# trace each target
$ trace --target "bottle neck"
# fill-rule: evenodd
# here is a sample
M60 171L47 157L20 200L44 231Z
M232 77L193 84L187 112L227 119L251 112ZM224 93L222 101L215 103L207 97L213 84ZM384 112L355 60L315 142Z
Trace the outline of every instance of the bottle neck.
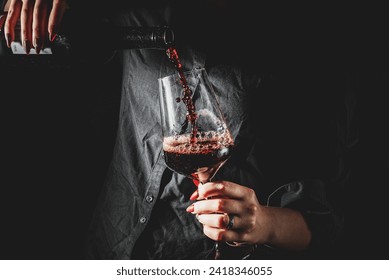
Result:
M146 48L161 49L165 49L173 43L174 37L172 30L166 27L116 27L116 30L113 30L112 34L114 37L112 43L113 43L112 47L116 49L142 49Z

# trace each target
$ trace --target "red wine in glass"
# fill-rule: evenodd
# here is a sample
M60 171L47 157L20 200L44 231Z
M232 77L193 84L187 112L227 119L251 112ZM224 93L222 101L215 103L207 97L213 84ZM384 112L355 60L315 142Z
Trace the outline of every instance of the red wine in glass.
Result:
M166 164L176 172L184 175L202 183L209 182L222 165L230 156L233 146L233 141L230 135L226 133L221 134L217 132L212 131L203 133L193 141L190 140L190 135L184 135L168 137L164 138L163 147Z

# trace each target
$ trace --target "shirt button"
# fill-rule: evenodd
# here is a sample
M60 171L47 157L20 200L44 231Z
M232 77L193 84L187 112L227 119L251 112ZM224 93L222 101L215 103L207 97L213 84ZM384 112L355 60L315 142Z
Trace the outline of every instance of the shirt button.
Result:
M146 200L149 204L150 203L153 201L153 196L149 195L146 196Z
M147 218L146 217L142 217L141 216L140 221L142 224L146 222L147 220Z

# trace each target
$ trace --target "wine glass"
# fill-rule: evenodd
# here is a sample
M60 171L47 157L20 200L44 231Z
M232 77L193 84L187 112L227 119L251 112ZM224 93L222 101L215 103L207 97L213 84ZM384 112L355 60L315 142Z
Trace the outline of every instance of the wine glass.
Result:
M186 176L201 183L210 182L220 168L227 160L230 156L234 145L234 141L221 112L217 98L206 71L204 68L196 68L189 71L181 72L159 79L160 100L163 134L163 148L165 161L168 167L175 172ZM219 245L217 241L215 246L216 250L215 256L219 255Z

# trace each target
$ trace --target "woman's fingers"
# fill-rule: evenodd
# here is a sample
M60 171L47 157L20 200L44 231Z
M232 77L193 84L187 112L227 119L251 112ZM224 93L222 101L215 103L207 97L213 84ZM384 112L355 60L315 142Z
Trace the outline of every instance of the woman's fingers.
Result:
M197 192L194 192L190 198L192 200L198 200L187 208L187 211L196 215L199 222L203 224L204 228L204 233L213 240L235 242L247 242L252 243L265 238L267 233L261 231L262 215L262 209L257 199L255 192L251 189L232 182L224 181L219 181L199 185Z
M22 0L12 0L8 11L6 20L4 24L4 31L5 37L7 44L8 47L10 47L15 38L15 29L16 25L21 13L22 4Z
M36 0L33 12L33 20L32 31L33 45L35 49L37 54L39 54L42 49L43 49L45 41L48 35L47 27L48 23L47 24L48 18L48 11L47 0Z
M206 199L212 197L227 197L239 200L243 200L245 198L249 198L256 195L253 190L235 183L227 181L219 181L215 182L211 182L204 184L199 185L197 190L191 197L191 199L195 199L199 200Z
M57 33L64 14L68 6L65 0L53 0L51 6L51 0L12 0L8 11L7 18L4 25L4 32L8 47L10 47L11 42L15 40L15 30L17 23L20 17L21 38L21 42L26 53L29 54L32 47L36 48L36 53L39 53L43 48L47 37L52 41L53 41ZM49 12L50 5L52 10Z
M195 203L188 207L187 211L192 213L195 214L218 213L227 213L238 214L244 209L241 201L231 199L227 198L213 198L215 199L202 200ZM191 206L193 206L193 209L190 209Z
M213 240L217 241L232 242L251 242L247 237L245 233L242 233L237 231L224 229L216 228L205 225L204 226L203 231L205 235L212 239Z
M244 221L241 217L234 215L232 216L230 216L224 213L222 214L197 214L196 216L197 220L205 226L208 226L214 228L225 229L234 230L238 230L243 227L244 227ZM230 228L227 227L230 225ZM233 219L233 221L230 220Z
M26 53L29 54L32 47L32 25L33 17L34 5L34 1L32 0L23 0L20 19L21 19L21 35L22 45Z
M48 30L50 42L54 40L57 34L64 14L67 8L67 4L65 0L53 0L53 5L49 16L48 25Z

